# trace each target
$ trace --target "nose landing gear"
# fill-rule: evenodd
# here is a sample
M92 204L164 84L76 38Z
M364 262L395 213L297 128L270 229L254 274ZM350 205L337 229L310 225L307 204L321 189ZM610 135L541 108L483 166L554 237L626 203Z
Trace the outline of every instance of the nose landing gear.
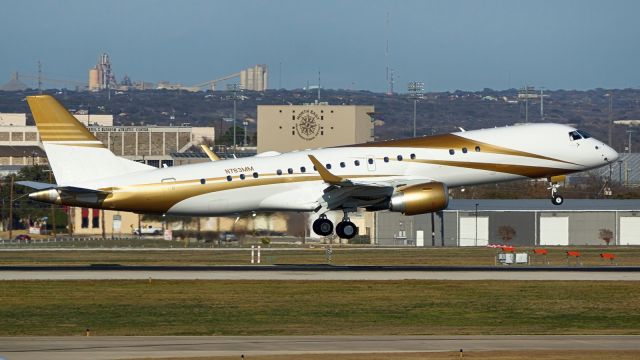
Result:
M550 179L549 182L550 186L547 188L551 190L551 203L557 206L562 204L564 200L562 196L557 193L559 186L559 184Z

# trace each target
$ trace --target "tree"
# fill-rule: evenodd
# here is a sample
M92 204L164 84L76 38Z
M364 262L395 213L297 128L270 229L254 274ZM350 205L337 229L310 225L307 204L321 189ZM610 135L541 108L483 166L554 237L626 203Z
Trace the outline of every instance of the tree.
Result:
M498 227L498 234L505 244L506 243L507 243L516 236L516 231L513 227L509 226L503 226L505 225Z
M607 246L608 245L609 245L613 238L613 233L610 229L606 229L602 228L604 229L599 229L599 238L605 242Z

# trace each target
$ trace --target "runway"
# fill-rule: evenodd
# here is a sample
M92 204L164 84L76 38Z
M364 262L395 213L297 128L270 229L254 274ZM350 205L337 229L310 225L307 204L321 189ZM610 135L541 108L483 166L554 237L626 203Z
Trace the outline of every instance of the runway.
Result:
M497 336L261 336L239 337L178 337L174 336L132 337L0 337L0 357L12 360L32 360L45 358L50 360L119 359L150 357L172 357L225 356L280 354L313 353L401 352L426 352L490 350L640 350L640 336L505 336Z
M321 281L334 280L343 281L366 280L388 281L407 280L510 280L569 281L640 281L640 268L636 267L487 267L478 266L468 267L434 266L320 266L289 265L277 266L272 265L260 266L132 266L99 265L95 266L0 266L0 280L146 280L150 279L163 280L290 280Z

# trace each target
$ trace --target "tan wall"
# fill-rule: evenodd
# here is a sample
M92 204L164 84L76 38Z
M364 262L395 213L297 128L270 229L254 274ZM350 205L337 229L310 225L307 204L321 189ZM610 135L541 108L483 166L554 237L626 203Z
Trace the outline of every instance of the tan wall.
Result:
M24 113L0 113L0 126L25 126L26 124L26 114Z
M374 112L374 106L350 105L336 105L312 104L310 105L259 105L257 111L258 123L258 152L273 151L283 152L313 148L335 146L373 141L372 134L373 125L369 114Z

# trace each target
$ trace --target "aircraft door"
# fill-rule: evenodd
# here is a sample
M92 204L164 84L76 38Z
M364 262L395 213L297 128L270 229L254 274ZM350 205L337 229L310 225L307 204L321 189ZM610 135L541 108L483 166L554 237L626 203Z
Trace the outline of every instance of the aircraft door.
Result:
M375 156L371 155L367 155L366 161L367 163L367 167L369 171L375 171L376 169Z

